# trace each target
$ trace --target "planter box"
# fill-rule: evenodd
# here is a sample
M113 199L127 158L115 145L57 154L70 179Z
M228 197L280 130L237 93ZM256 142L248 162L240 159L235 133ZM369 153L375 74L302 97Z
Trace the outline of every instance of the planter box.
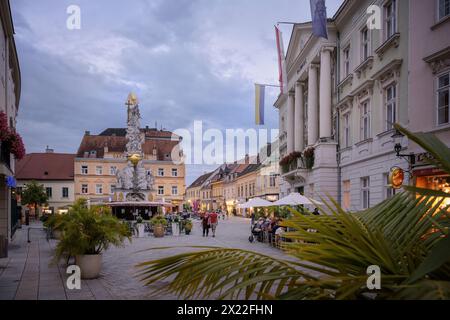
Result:
M179 236L180 234L180 224L178 223L172 223L172 232L174 236Z
M141 223L136 225L138 233L138 238L144 238L145 236L145 225Z
M84 279L95 279L99 277L101 269L102 263L102 255L100 254L98 255L80 255L76 256L76 265L80 267L81 273L81 278Z
M154 235L156 238L160 238L164 237L165 231L165 229L163 225L155 225L154 228Z

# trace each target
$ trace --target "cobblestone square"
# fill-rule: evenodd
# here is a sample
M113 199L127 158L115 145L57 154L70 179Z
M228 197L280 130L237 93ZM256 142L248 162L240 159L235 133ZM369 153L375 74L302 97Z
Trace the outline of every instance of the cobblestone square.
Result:
M133 238L131 242L120 248L112 248L104 253L102 272L100 278L88 281L82 280L81 290L68 290L66 284L65 264L61 263L57 266L52 263L52 257L57 240L46 240L44 231L36 229L29 230L31 243L27 243L27 227L23 226L17 233L10 246L9 257L5 259L0 259L0 300L88 300L135 300L150 299L150 290L142 285L136 277L136 264L144 261L151 260L178 253L193 251L189 246L209 246L235 248L250 250L278 258L290 258L280 250L263 243L251 243L247 240L250 233L250 220L241 218L231 218L227 220L221 220L218 227L216 237L202 237L201 227L199 222L195 220L192 235L168 236L161 238L155 238L151 235L144 238ZM179 247L167 250L144 251L148 249L167 246ZM176 299L176 296L157 296L156 299ZM41 226L34 223L33 228Z

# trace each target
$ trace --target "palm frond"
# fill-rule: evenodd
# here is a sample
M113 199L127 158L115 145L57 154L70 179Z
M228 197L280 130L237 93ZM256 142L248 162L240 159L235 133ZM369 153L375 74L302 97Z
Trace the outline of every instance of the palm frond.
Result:
M311 275L297 268L288 261L281 260L244 250L216 248L196 252L185 253L153 261L143 263L137 266L140 270L138 277L148 286L170 279L163 287L158 286L158 293L174 293L180 297L187 299L197 299L202 298L207 299L213 297L217 299L235 299L240 298L251 299L263 299L274 298L294 287L300 279L315 279Z

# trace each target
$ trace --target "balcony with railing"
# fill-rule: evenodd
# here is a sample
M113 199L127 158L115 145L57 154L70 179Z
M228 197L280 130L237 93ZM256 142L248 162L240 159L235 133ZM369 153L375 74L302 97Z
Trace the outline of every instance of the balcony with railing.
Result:
M287 176L292 174L299 170L309 171L313 168L314 164L314 149L310 148L301 153L296 152L291 154L287 156L280 162L281 172L281 176Z

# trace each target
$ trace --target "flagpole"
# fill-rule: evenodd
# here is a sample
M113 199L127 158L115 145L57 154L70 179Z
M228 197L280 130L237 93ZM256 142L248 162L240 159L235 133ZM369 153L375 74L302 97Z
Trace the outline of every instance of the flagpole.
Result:
M282 24L295 25L299 25L302 23L288 22L277 22L277 24Z
M282 87L278 85L265 84L255 83L255 85L257 85L269 87L274 87L278 88Z

